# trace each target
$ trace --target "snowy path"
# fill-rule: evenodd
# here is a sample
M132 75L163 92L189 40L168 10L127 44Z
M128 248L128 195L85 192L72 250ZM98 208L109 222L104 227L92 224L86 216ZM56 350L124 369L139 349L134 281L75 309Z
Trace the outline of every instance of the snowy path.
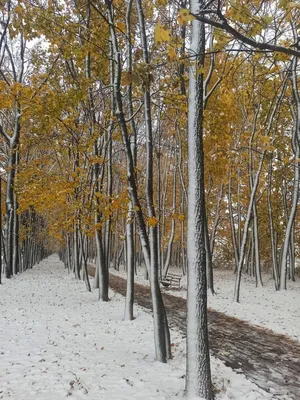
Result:
M213 355L237 372L241 372L256 385L273 394L282 398L300 400L300 343L280 334L276 334L270 330L253 326L243 321L209 309L209 326L211 342L211 351ZM185 335L186 323L186 300L164 293L164 299L171 326L177 326ZM135 300L140 305L147 308L151 308L150 292L147 286L136 284L135 290L136 294ZM124 295L126 291L126 282L123 278L110 274L110 285L112 289ZM90 267L90 272L94 271Z
M185 366L185 342L177 329L171 331L174 359L167 364L158 363L154 359L153 326L151 314L140 307L136 306L135 311L136 320L129 322L122 321L124 309L124 297L111 291L109 303L98 302L97 291L92 293L86 292L85 285L67 273L57 256L51 256L39 265L10 280L5 280L0 287L0 400L61 400L70 397L75 400L173 400L181 398L184 388ZM247 380L243 375L237 374L212 357L213 380L216 391L216 400L267 400L284 398L271 395Z

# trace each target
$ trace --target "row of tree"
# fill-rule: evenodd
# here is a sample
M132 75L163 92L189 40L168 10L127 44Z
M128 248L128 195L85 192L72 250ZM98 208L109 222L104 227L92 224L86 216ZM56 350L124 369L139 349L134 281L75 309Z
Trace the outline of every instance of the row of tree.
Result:
M136 266L143 265L150 282L153 307L156 358L164 363L171 357L169 329L159 281L175 265L188 275L187 394L212 399L208 343L206 305L207 287L213 292L213 265L232 265L236 273L235 301L239 301L242 271L255 276L257 285L261 287L263 266L271 271L276 289L286 289L288 279L294 280L298 224L296 213L299 194L299 164L300 112L299 81L299 7L296 3L280 0L222 1L182 0L178 2L163 0L147 1L135 0L15 2L10 0L1 4L0 69L0 120L3 199L1 249L7 278L32 266L52 251L59 251L67 268L91 290L88 275L88 261L97 263L95 282L101 300L108 301L109 267L124 264L128 274L125 319L133 319L134 277Z

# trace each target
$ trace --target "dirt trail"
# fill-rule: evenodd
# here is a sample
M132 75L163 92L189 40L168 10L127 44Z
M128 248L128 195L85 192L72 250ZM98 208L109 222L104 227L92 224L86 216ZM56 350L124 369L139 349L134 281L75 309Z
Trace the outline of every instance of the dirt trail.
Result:
M247 378L266 391L272 393L274 399L279 398L289 400L300 400L300 343L283 335L277 334L270 330L254 326L238 319L210 309L209 316L210 349L212 354L237 372L243 373ZM170 325L179 329L186 336L186 300L163 292L164 300ZM152 309L149 287L135 283L135 302L145 308ZM115 291L125 296L126 292L126 280L110 273L110 287ZM89 267L89 273L94 276L94 267Z

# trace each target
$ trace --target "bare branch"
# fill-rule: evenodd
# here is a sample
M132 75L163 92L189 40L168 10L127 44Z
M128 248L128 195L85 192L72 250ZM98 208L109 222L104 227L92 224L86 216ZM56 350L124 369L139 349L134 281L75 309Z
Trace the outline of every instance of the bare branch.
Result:
M222 14L222 23L203 16L203 14L195 14L191 13L192 16L197 20L225 31L231 35L231 36L247 45L261 50L265 50L282 53L292 56L300 57L300 51L290 48L282 46L269 44L270 43L264 43L258 42L251 38L247 37L238 31L230 25L228 23L224 16ZM218 15L220 17L219 12Z
M10 141L11 139L7 133L6 133L1 124L0 125L0 133L4 138L6 140L7 144L10 144Z

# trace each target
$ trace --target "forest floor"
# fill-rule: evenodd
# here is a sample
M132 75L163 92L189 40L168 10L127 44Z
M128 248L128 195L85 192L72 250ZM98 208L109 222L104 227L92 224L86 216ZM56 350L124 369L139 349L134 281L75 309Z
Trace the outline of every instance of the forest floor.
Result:
M110 290L110 302L99 302L97 290L87 293L84 282L75 280L73 275L67 273L57 256L52 256L33 268L10 280L5 280L0 287L0 398L6 400L60 400L69 397L78 400L173 400L181 398L184 388L185 366L185 341L181 332L175 327L177 314L173 314L171 331L173 358L167 365L154 361L153 326L151 313L140 306L135 307L135 321L123 321L124 305L124 297ZM213 381L216 392L216 400L249 400L286 399L290 398L266 392L245 378L242 373L237 373L212 356L212 367ZM147 288L137 286L137 299L143 295L148 296ZM120 291L124 282L119 278L111 278ZM184 318L183 314L178 320L178 325ZM174 300L180 303L185 301L179 298Z
M275 396L282 398L299 400L300 396L300 343L284 335L274 333L272 330L252 325L246 322L209 308L209 320L210 346L212 355L222 361L238 373L242 373L259 387ZM177 327L185 336L186 332L186 299L169 294L164 291L163 295L171 327ZM151 299L149 286L135 283L135 300L138 305L151 309ZM120 276L110 274L110 287L124 296L126 293L126 280ZM89 271L93 274L93 267Z

